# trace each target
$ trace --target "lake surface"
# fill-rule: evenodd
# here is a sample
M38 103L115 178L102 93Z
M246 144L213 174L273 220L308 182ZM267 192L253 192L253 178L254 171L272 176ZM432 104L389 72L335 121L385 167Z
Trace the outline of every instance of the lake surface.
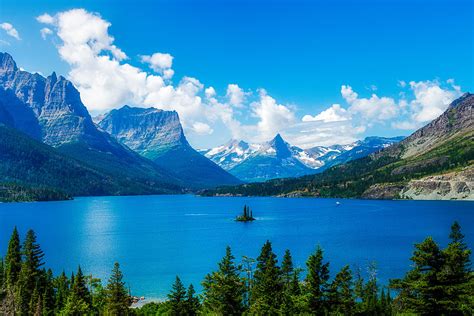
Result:
M94 197L78 198L72 201L0 204L0 255L4 256L12 229L16 225L21 233L22 241L27 228L33 228L46 255L47 266L58 273L64 269L69 275L80 264L84 271L107 280L114 261L119 261L133 294L153 298L165 298L176 275L180 276L185 284L193 283L198 289L205 274L216 269L217 263L224 254L226 245L230 245L238 261L245 255L255 258L266 239L271 240L280 262L285 249L289 248L292 252L296 266L304 267L306 259L319 243L324 250L326 259L330 261L331 272L335 274L344 264L357 265L364 269L370 261L376 261L379 269L378 278L384 284L390 278L402 277L410 267L410 257L415 243L430 235L443 246L447 245L450 226L455 219L459 221L470 246L474 246L474 202L420 201L385 201L297 198L239 198L213 197L177 196ZM257 220L250 223L240 223L233 220L241 211L244 204L250 205Z

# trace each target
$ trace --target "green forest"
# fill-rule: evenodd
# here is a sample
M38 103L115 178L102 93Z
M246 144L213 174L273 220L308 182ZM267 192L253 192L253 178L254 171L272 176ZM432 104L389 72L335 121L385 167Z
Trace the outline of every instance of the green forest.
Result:
M132 298L128 290L118 263L114 264L108 281L104 285L100 279L84 274L80 267L69 277L63 272L57 275L45 267L45 257L33 230L29 230L22 243L17 228L13 230L5 256L0 262L0 315L7 315L474 315L474 274L471 268L470 256L471 252L466 243L459 224L455 222L451 227L448 245L443 249L430 237L414 245L411 268L402 279L392 279L388 285L378 284L376 264L369 265L367 277L363 277L360 269L351 270L348 265L331 274L330 264L324 257L324 250L319 246L308 257L305 270L295 268L290 250L286 250L280 264L269 240L262 246L260 255L255 259L244 257L239 263L233 255L230 246L226 248L225 255L217 265L216 270L206 275L202 283L202 292L197 294L192 284L187 286L177 277L165 301L149 303L139 308L131 308Z

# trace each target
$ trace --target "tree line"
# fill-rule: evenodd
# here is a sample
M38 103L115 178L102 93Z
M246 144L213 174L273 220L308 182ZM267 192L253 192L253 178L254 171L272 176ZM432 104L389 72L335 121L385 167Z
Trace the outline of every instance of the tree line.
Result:
M101 281L91 276L85 276L79 266L77 273L67 277L64 272L54 278L52 271L43 268L43 253L38 245L33 231L29 230L22 246L16 228L10 240L5 259L0 261L0 314L37 315L80 315L84 314L109 315L353 315L474 315L474 274L471 269L470 252L459 224L456 222L452 225L448 247L442 248L430 237L415 246L412 258L412 268L402 279L392 279L387 287L378 284L376 265L369 264L367 277L363 277L360 269L353 270L346 265L331 277L330 264L324 257L324 251L320 246L307 258L305 271L294 266L290 250L286 250L280 264L270 241L265 242L257 259L245 257L238 263L229 246L216 270L206 275L202 283L202 293L197 294L192 284L186 287L177 275L166 301L149 303L140 308L130 308L131 298L125 286L119 264L115 264L107 284L104 288Z

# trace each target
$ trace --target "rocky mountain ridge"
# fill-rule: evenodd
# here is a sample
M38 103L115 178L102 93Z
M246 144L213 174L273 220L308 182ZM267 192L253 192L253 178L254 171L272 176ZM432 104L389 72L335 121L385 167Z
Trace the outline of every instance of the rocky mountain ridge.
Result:
M309 174L319 173L335 165L366 156L371 153L391 145L403 139L403 137L383 138L385 137L368 137L362 140L346 145L318 146L308 149L303 149L289 144L278 134L275 138L268 142L257 144L250 144L241 140L232 140L225 144L214 148L199 151L204 155L229 172L239 178L245 181L263 181L275 178L285 177L294 177ZM260 177L255 177L256 174L251 170L251 166L259 169ZM275 170L268 168L263 170L261 166L275 166ZM267 163L262 161L267 160Z

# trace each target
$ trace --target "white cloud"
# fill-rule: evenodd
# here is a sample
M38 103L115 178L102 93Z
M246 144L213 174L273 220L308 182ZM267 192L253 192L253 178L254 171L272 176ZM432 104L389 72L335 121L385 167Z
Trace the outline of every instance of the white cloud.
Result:
M213 129L207 124L202 122L194 122L192 127L195 132L200 135L209 135L213 133Z
M11 23L5 22L0 24L0 28L4 30L8 35L16 39L17 40L21 40L19 33L14 27Z
M333 104L331 107L321 112L317 115L313 116L309 115L305 115L302 119L303 122L318 121L322 121L326 123L331 122L335 122L346 121L351 119L351 115L350 114L346 109L342 108L340 104Z
M348 104L350 104L349 113L361 115L362 119L371 120L377 120L381 121L393 118L397 116L398 112L398 108L397 104L393 98L385 97L378 97L375 93L369 98L359 98L357 93L353 90L351 86L347 85L343 85L341 88L341 94Z
M349 121L330 122L318 121L308 121L302 122L293 125L284 130L284 135L289 142L293 145L295 145L305 149L317 146L327 146L337 144L349 144L361 138L361 134L367 129L363 126L354 126L353 122Z
M438 81L421 81L417 82L411 81L409 84L412 91L415 97L410 103L413 112L412 117L415 122L427 122L433 120L444 112L452 101L462 95L461 88L455 85L453 80L450 79L446 82L449 86L443 87Z
M171 68L172 66L173 60L173 56L167 53L160 53L158 52L151 55L145 55L141 56L141 58L142 62L147 63L151 69L155 71L160 73Z
M227 88L226 95L228 99L230 104L234 106L239 107L241 106L245 98L245 94L243 90L236 84L229 84Z
M252 103L253 113L259 120L257 124L257 128L259 132L258 138L261 140L268 140L283 129L294 123L296 121L294 113L286 106L277 103L275 99L268 95L264 89L260 90L259 100Z
M52 34L53 32L52 30L46 27L40 30L41 37L44 39L46 39L47 36Z
M51 25L55 23L55 18L50 15L46 13L45 13L41 15L37 17L36 16L36 20L40 23L46 24L50 24Z
M209 99L214 97L215 95L216 97L216 92L214 88L212 86L205 89L205 94L208 99L209 97Z

